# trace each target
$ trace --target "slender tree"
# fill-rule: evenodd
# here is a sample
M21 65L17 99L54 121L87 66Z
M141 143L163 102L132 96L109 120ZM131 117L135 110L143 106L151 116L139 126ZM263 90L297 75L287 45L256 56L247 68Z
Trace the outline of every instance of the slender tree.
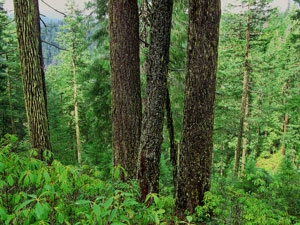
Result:
M177 191L176 206L178 212L183 214L185 210L193 212L196 206L203 204L204 193L210 189L213 142L214 105L216 86L216 79L218 52L219 26L221 11L221 4L219 0L209 0L205 1L189 0L189 28L188 33L186 86L184 99L182 140L181 140Z
M167 86L166 101L166 106L167 126L169 135L170 151L170 159L172 166L174 190L174 198L176 195L177 178L178 166L177 167L178 160L178 144L176 144L175 139L175 133L173 117L172 112L170 95L168 87Z
M243 174L245 168L246 156L247 140L248 139L244 136L243 139L243 146L242 157L241 174ZM249 98L247 94L246 99L245 113L244 124L244 134L247 132L248 120L248 116L249 110L248 111L249 106L248 108L249 102Z
M42 50L40 32L40 18L38 0L14 0L15 18L17 30L19 53L21 61L21 67L23 84L25 101L28 123L29 132L31 140L31 144L33 148L38 149L38 158L42 160L44 159L43 154L46 149L51 150L49 127L48 120L45 78L43 66Z
M167 77L169 58L170 36L171 28L172 12L173 0L152 0L152 14L150 20L150 43L149 52L147 56L146 71L147 78L146 91L146 98L143 117L139 161L140 159L139 171L139 175L142 197L145 200L147 193L159 193L159 187L160 162L161 150L161 146L163 139L164 106L165 106L167 94Z
M11 80L9 67L7 66L6 70L7 76L7 88L8 94L9 106L10 112L11 128L12 130L11 129L12 134L16 134L16 128L14 119L13 110L12 95ZM6 54L6 61L9 62L8 54Z
M235 154L235 174L238 175L239 167L240 163L241 147L243 134L244 128L244 124L246 108L246 101L248 93L248 85L249 65L249 58L250 38L250 3L248 3L248 12L247 21L246 40L246 48L245 59L244 72L243 91L241 109L240 124L239 129L238 140L236 149Z
M113 147L113 162L114 166L120 165L129 173L127 178L122 174L121 179L123 180L136 178L137 170L137 163L141 129L141 121L142 115L141 108L140 77L139 52L139 21L137 0L129 0L125 1L115 0L110 0L108 6L109 18L111 71L112 113Z

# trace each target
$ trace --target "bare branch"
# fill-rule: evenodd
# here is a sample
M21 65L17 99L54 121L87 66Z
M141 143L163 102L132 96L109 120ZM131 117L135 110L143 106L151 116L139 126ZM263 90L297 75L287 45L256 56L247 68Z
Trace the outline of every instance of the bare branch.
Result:
M58 10L51 6L43 0L41 0L42 2L50 8L57 12L61 14L65 17L66 17L68 16L64 13Z
M185 69L177 69L169 68L169 71L176 71L180 72L181 71L185 71Z
M139 39L140 41L145 44L145 47L149 47L149 44L140 38Z
M47 26L45 22L40 18L40 20L43 24L46 29L47 27Z
M5 24L0 24L1 27L4 27L14 22L14 19L12 19L12 20Z
M56 45L43 40L41 41L46 44L47 44L56 48L60 50L66 51L70 51L69 50L62 48Z
M5 55L11 52L14 52L16 50L14 49L13 49L9 51L0 52L0 55Z

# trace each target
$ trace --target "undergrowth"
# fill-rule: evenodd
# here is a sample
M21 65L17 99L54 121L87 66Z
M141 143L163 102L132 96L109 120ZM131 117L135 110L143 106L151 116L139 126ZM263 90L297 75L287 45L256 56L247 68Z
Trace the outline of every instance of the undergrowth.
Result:
M19 154L16 146L17 139L13 136L7 135L0 143L0 224L65 224L69 225L103 224L111 225L134 224L243 224L300 224L300 176L288 158L282 161L277 174L271 175L266 170L255 167L255 161L248 162L243 176L236 178L230 174L226 177L213 176L212 187L211 191L205 194L204 206L197 207L194 214L178 218L175 216L174 209L175 201L172 195L160 196L156 194L149 194L146 201L151 200L151 205L139 201L139 189L136 182L126 183L120 182L118 178L121 168L115 168L110 179L104 181L100 179L102 173L92 167L86 166L79 168L75 166L66 166L55 160L51 165L34 158L35 150L27 152L27 156L23 154ZM46 153L44 157L51 157L50 153Z

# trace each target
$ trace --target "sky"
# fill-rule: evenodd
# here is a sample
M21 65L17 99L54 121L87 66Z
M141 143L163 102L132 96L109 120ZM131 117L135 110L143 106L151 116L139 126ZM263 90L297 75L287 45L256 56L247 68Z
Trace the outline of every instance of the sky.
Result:
M52 18L61 19L62 17L63 16L56 12L52 9L47 6L41 1L39 1L40 11L40 13L50 18ZM64 11L65 5L68 0L43 0L55 8L60 11ZM279 7L280 11L284 11L287 7L288 3L288 0L274 0L273 5ZM5 4L4 7L11 15L13 12L13 0L5 0ZM222 4L222 9L224 10L226 5L229 3L233 3L236 1L234 0L221 0ZM76 4L81 8L85 7L84 6L84 3L88 1L86 0L76 0Z

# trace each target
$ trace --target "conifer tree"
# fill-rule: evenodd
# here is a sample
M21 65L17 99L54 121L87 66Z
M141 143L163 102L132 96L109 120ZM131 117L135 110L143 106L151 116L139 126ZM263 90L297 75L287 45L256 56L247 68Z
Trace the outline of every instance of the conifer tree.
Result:
M121 180L135 179L137 174L137 168L138 150L140 142L141 126L142 113L140 83L139 46L139 20L137 0L120 1L118 0L110 0L108 5L109 23L111 76L112 108L113 163L114 166L122 166L128 173L127 177L122 173Z
M21 65L23 85L29 132L32 148L38 149L38 158L42 160L44 159L44 150L51 150L49 127L47 111L47 102L45 78L43 63L42 50L40 32L40 17L38 0L14 0L15 18L17 30L18 43L19 53L21 61Z
M182 139L180 146L179 166L176 205L177 211L183 214L185 210L194 212L196 206L203 204L204 193L210 189L212 160L213 140L214 110L214 105L216 86L216 78L218 54L219 25L221 14L221 4L219 0L211 0L205 1L189 0L189 28L188 33L186 86L184 99Z
M140 162L139 169L139 177L142 195L142 199L145 199L148 193L159 193L159 187L160 164L161 148L163 137L164 106L165 106L167 95L167 77L169 58L170 37L171 29L172 12L173 0L154 0L152 3L152 13L150 19L150 40L149 53L147 54L146 73L147 79L146 92L146 96L143 119L142 126L142 133L141 137L139 158Z

